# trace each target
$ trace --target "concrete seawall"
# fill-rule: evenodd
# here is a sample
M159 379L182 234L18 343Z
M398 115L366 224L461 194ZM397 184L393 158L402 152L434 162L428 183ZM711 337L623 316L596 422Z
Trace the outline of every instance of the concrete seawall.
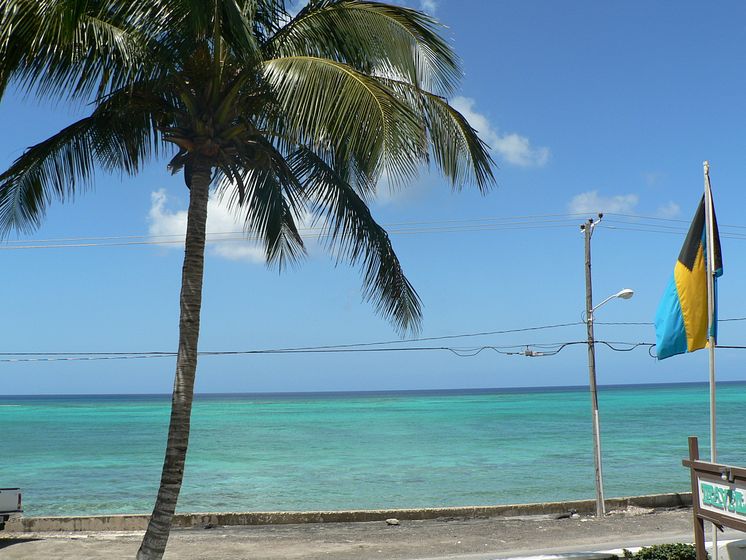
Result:
M381 521L391 517L403 520L418 520L453 517L471 518L500 517L561 514L573 509L582 514L595 513L595 499L575 501L486 506L404 509L285 512L248 512L194 513L176 514L173 527L188 528L209 525L219 526L318 523ZM143 514L123 514L104 516L38 517L22 517L10 520L6 525L6 531L18 532L89 531L132 531L145 530L150 515ZM650 508L690 507L692 502L691 493L686 492L606 499L607 510L621 509L631 506Z

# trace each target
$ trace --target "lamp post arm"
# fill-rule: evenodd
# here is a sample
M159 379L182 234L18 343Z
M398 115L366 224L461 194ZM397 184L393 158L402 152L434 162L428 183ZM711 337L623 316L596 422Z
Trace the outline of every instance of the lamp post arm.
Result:
M592 307L590 311L589 320L593 321L593 313L598 309L613 299L618 297L618 294L613 294L594 307Z

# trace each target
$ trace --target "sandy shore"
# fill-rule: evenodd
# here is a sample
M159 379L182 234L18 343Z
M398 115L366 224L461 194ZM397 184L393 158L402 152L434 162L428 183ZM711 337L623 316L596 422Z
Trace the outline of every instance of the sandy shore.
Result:
M539 516L479 519L445 518L434 520L402 521L397 527L382 522L297 524L241 527L222 527L174 530L165 557L172 560L233 559L326 559L337 560L360 559L424 560L447 559L482 560L539 554L606 550L665 542L692 542L692 514L689 508L651 510L633 507L612 513L601 519L590 516L559 519L554 516ZM133 559L143 532L77 532L73 533L0 533L0 556L3 560L38 558L66 560L91 559ZM742 538L743 534L734 532L722 538Z

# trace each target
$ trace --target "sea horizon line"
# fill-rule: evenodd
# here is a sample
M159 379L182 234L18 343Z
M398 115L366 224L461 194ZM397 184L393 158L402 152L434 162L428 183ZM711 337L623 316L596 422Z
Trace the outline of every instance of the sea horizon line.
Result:
M248 391L226 392L195 392L195 398L234 397L297 397L312 396L316 397L333 396L349 396L422 395L459 395L501 393L509 394L547 392L572 392L588 390L588 385L551 385L545 386L495 387L467 388L391 389L372 389L352 390L346 389L310 391ZM14 398L45 398L56 397L65 398L122 397L157 398L170 397L171 393L131 393L44 393L0 395L0 400ZM685 382L664 382L597 385L599 390L631 390L639 388L666 388L708 386L708 381L689 381ZM744 384L746 380L717 381L717 386Z

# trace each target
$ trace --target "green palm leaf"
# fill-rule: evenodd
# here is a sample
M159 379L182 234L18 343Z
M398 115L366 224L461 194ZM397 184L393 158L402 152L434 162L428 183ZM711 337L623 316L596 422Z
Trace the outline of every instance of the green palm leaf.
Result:
M315 212L322 217L330 248L336 251L338 259L348 260L354 264L361 263L363 270L364 292L366 299L373 302L377 311L403 332L417 334L421 320L421 301L405 275L387 233L373 218L365 202L345 178L351 172L344 163L336 169L310 150L302 148L291 156L289 162L294 171L304 183Z
M76 122L44 141L30 148L14 162L12 166L0 176L0 238L14 228L20 231L31 231L41 224L48 204L55 198L61 201L72 199L77 192L91 187L96 165L108 171L122 171L129 174L136 174L144 161L158 154L159 144L154 129L153 117L140 109L129 95L121 93L96 108L92 115Z
M487 145L482 141L463 115L456 110L444 100L431 94L424 94L421 99L424 108L426 124L431 141L430 145L438 166L445 175L450 178L453 185L460 190L466 183L475 182L484 195L494 182L493 168L494 164Z
M7 0L0 5L0 88L4 88L13 79L27 90L36 89L41 96L63 96L86 99L94 92L101 94L116 89L134 78L146 57L140 37L127 23L128 10L143 4L136 0L130 3L97 1L81 2L74 0L48 0L43 2L32 0Z
M449 46L437 33L443 28L438 22L425 14L403 7L374 2L361 2L346 0L323 0L310 3L286 26L275 35L265 48L271 57L306 56L326 58L347 64L367 74L400 78L425 89L447 96L453 92L461 76L459 61Z
M427 131L430 149L434 157L436 164L443 174L450 179L453 186L458 190L468 183L474 183L485 194L494 183L494 176L492 170L494 162L489 152L489 148L479 137L477 132L468 122L464 116L455 109L444 99L427 91L402 81L385 78L380 78L382 83L412 109L422 120L422 124Z
M373 77L363 74L344 64L331 60L312 57L287 57L268 61L264 64L264 75L273 90L283 115L283 133L292 135L299 144L322 147L329 146L350 155L361 169L370 175L377 176L384 172L397 184L417 176L420 162L425 161L427 156L425 131L416 113Z
M246 232L257 234L263 242L268 263L277 264L280 269L295 262L305 254L304 244L294 219L305 212L306 196L298 179L282 155L273 145L259 137L247 142L231 154L227 153L220 163L217 183L217 196L225 201L230 209L243 215Z

